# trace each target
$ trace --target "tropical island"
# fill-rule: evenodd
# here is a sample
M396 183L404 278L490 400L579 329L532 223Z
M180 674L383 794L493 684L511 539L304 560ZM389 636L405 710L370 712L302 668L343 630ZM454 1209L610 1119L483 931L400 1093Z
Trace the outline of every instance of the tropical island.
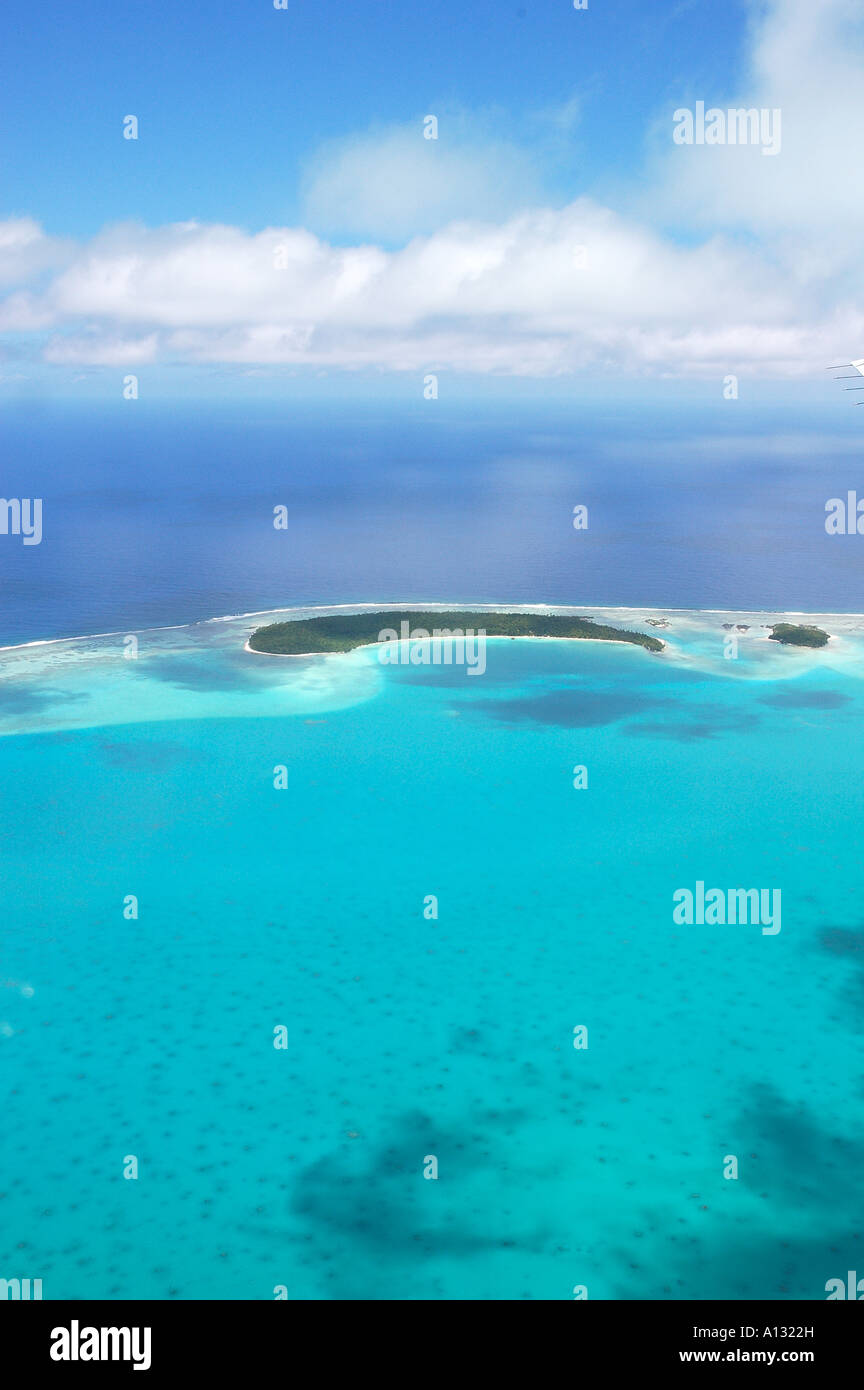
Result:
M772 626L769 639L785 644L815 648L825 646L829 640L829 634L814 625L799 625L787 623L781 623Z
M660 639L640 632L615 628L583 617L497 612L400 610L326 616L275 623L254 630L246 645L253 652L278 655L300 655L343 652L382 641L381 633L398 629L411 635L445 637L484 632L489 637L536 637L614 641L639 645L653 652L662 651L665 645Z

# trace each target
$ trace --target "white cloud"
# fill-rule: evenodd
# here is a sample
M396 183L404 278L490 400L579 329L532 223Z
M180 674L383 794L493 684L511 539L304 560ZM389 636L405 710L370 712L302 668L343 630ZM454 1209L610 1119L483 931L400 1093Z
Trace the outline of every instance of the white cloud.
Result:
M428 232L455 219L498 219L545 200L537 161L529 151L495 131L494 123L482 122L473 129L463 116L441 114L437 139L425 139L423 121L418 119L410 126L352 136L319 149L303 180L304 222L327 235L369 237L393 243L419 232Z
M43 356L50 363L117 363L154 360L554 374L595 369L668 374L714 373L747 369L780 375L815 369L864 330L862 313L824 300L820 282L790 287L789 267L768 262L758 251L715 237L696 247L681 247L585 198L565 209L527 212L499 225L461 222L390 252L374 247L336 248L301 230L271 228L254 236L232 227L185 224L153 230L130 225L112 229L90 242L40 290L15 290L0 308L0 324L21 331L53 328Z
M22 334L52 364L114 364L159 361L328 368L520 373L621 372L635 375L810 374L864 351L864 311L859 290L864 207L856 172L864 128L858 0L778 0L754 30L751 70L744 95L694 94L714 105L779 105L783 114L782 152L774 158L745 147L672 146L670 109L667 141L655 164L655 183L640 213L622 215L583 197L562 208L526 206L526 153L493 138L481 149L462 132L452 145L422 139L422 129L361 138L331 150L307 189L308 206L324 221L378 229L386 245L398 240L398 229L428 217L435 227L396 250L373 244L337 246L302 228L270 228L254 235L230 226L180 223L162 228L118 225L76 248L45 235L27 218L0 224L0 283L9 288L0 305L0 327ZM700 241L684 245L651 229L649 214L659 206L667 221L703 225Z
M106 336L96 333L85 335L53 338L47 345L43 354L43 360L49 363L66 366L96 365L122 367L155 362L158 354L158 341L156 333L137 339Z
M28 218L12 218L0 223L0 286L14 285L34 279L47 270L55 269L74 254L74 247L71 242L46 236L35 219Z
M827 262L860 265L864 205L859 172L864 136L864 14L859 0L777 0L754 21L748 70L737 92L684 92L658 124L654 181L644 194L642 212L712 228L744 227L769 239L806 238L811 246L812 270L824 276ZM708 107L780 110L782 135L780 153L766 158L754 146L672 146L673 107L689 107L700 98ZM802 258L798 268L808 272Z

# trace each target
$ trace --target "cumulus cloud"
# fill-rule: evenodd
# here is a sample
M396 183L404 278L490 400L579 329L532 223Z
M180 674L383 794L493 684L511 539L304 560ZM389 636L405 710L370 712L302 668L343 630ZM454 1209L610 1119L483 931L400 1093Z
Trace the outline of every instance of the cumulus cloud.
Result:
M860 243L864 210L847 141L864 134L859 93L862 71L857 0L778 0L755 28L748 88L733 98L696 92L707 104L780 106L783 114L782 152L774 158L745 147L672 146L671 137L655 160L650 202L623 215L582 196L564 207L525 206L525 154L493 141L482 151L463 138L451 147L398 131L333 147L307 186L307 207L321 220L381 231L383 244L337 245L304 228L272 228L253 234L238 228L188 222L155 229L123 224L75 247L47 236L27 218L0 224L0 328L17 333L50 363L120 365L160 361L325 368L518 373L537 376L593 371L667 375L747 373L778 376L810 373L862 350L864 319L860 293ZM670 222L703 226L699 236L681 241L652 229L648 210L657 203ZM396 232L426 218L431 230L395 247ZM489 199L499 195L501 215L489 216ZM561 116L567 126L579 117L576 104Z
M364 133L333 142L318 150L303 179L302 198L305 223L326 235L368 237L393 243L418 233L429 232L455 219L500 219L546 199L537 161L529 150L496 135L488 122L468 123L464 117L443 115L437 139L424 139L422 120L410 126Z
M859 0L777 0L754 18L747 70L737 92L689 91L674 106L689 107L699 98L709 107L779 110L782 142L778 156L766 157L753 145L672 146L672 108L658 124L652 187L647 190L641 207L698 226L717 228L743 227L769 238L808 237L817 274L827 257L839 255L860 264L861 235L864 230L864 203L858 171L864 139L864 14Z
M34 219L29 218L13 218L0 222L0 288L36 279L46 271L55 270L75 255L73 243L55 238L47 237Z
M15 290L0 307L0 325L21 331L53 329L42 354L52 363L116 363L158 360L360 368L496 371L542 375L595 368L672 373L729 370L746 366L783 374L820 366L844 337L852 341L864 328L861 314L837 304L825 309L819 282L789 292L789 267L768 262L758 250L716 237L696 246L679 246L585 198L564 209L527 212L500 224L459 222L392 252L373 247L334 247L303 230L273 228L253 235L232 227L185 224L154 230L136 226L118 227L94 239L38 290Z
M55 337L46 345L43 355L44 360L49 363L67 366L113 366L120 367L151 363L157 359L159 346L156 333L137 339L107 336L97 332L79 336Z

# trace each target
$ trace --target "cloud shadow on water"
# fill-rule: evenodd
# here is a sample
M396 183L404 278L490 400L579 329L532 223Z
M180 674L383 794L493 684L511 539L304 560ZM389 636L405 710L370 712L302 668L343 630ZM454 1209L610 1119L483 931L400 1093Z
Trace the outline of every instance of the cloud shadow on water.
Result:
M818 946L824 953L842 961L848 968L848 973L841 988L841 997L847 1010L849 1024L859 1033L864 1029L864 924L852 927L826 926L819 932Z
M718 706L714 708L709 721L705 719L656 721L630 725L625 731L629 736L689 743L715 739L719 736L747 732L760 724L758 716L724 709ZM698 713L705 714L708 707L700 707Z
M206 693L235 692L239 689L265 689L282 685L287 672L248 664L232 654L221 653L217 659L184 654L149 657L141 660L141 669L145 675L191 692Z
M301 1242L324 1278L331 1280L331 1298L403 1298L406 1263L413 1265L421 1282L424 1262L438 1258L465 1259L507 1248L521 1252L542 1250L555 1233L516 1231L503 1212L497 1224L490 1224L490 1212L496 1209L494 1201L481 1213L467 1194L477 1192L473 1180L468 1191L463 1184L479 1175L495 1173L494 1154L499 1143L509 1142L514 1124L523 1118L520 1111L474 1114L461 1125L443 1124L424 1113L405 1113L394 1122L393 1133L370 1151L360 1137L341 1150L316 1160L299 1172L290 1205L312 1238ZM448 1186L424 1179L422 1172L423 1155L436 1155L447 1168Z
M546 692L541 695L514 699L478 700L472 704L471 710L503 723L515 724L534 724L572 728L598 727L618 722L624 719L658 709L674 702L613 691L565 688Z
M864 1268L864 1210L859 1177L864 1161L864 1142L856 1132L848 1136L822 1126L803 1102L788 1101L770 1082L751 1085L739 1113L721 1124L712 1121L718 1155L733 1153L739 1158L739 1180L723 1180L718 1159L717 1182L700 1178L701 1191L688 1198L674 1191L667 1194L676 1218L670 1222L668 1209L659 1209L654 1219L657 1233L650 1247L615 1252L623 1267L634 1271L619 1280L613 1296L623 1299L826 1299L826 1281L844 1276L848 1268ZM730 1222L719 1214L741 1193L760 1201L759 1215L753 1216L752 1199L745 1207L748 1217ZM808 1226L818 1234L801 1235L802 1211L808 1214Z
M641 717L642 722L629 725L623 732L636 737L692 742L750 730L759 724L759 717L748 710L735 709L724 705L626 693L616 689L572 688L545 691L542 695L474 702L470 709L498 721L514 725L530 724L571 728L602 727Z
M0 716L36 715L54 707L79 702L87 697L84 694L46 686L14 685L3 680L0 684Z
M778 692L760 697L762 703L778 708L835 709L851 703L851 697L836 691L801 691L791 690Z

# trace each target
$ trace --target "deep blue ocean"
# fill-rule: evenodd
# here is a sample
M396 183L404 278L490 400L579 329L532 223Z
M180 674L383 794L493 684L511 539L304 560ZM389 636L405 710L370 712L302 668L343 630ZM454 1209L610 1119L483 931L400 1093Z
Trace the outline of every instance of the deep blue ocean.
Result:
M453 1299L824 1299L826 1281L863 1267L862 868L857 843L863 799L864 620L821 618L833 635L821 651L771 643L765 624L784 612L864 613L860 537L826 537L824 502L856 485L857 440L800 418L617 412L566 409L559 399L544 412L513 407L306 410L262 405L16 407L0 423L4 495L44 498L44 541L37 547L0 535L0 638L4 645L83 637L0 652L0 880L3 886L0 1046L4 1149L0 1178L0 1275L43 1280L44 1298ZM380 664L376 648L313 659L252 655L243 646L257 611L389 601L572 605L578 613L632 605L667 643L661 654L614 643L489 640L487 669ZM697 885L780 890L783 926L677 924L672 895ZM589 506L589 530L573 531L574 505ZM275 506L287 507L287 530L272 528Z
M352 400L307 406L286 402L199 402L21 403L0 414L1 496L43 498L44 538L38 547L0 537L0 644L170 624L295 604L433 600L864 612L864 572L857 538L825 536L825 501L855 487L860 475L857 413L729 402L695 405L628 404L623 392L620 408L562 401L402 402L398 407ZM573 532L573 507L589 506L589 529ZM287 530L273 529L275 506L287 507Z

